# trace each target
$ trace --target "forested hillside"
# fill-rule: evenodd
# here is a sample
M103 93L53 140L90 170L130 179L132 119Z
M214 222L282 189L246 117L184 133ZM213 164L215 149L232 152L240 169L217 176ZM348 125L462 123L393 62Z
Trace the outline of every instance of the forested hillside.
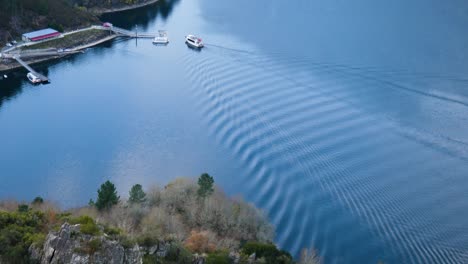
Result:
M88 25L98 23L99 19L94 12L98 9L102 10L122 7L150 2L150 0L0 0L0 44L19 38L25 32L48 27L52 27L60 31L78 28Z
M82 7L91 8L99 7L100 8L104 8L117 7L127 5L141 4L142 3L148 2L151 0L70 0L75 4Z
M82 9L75 7L73 3L68 0L0 0L0 43L4 42L20 37L22 33L34 30L48 27L52 27L60 31L62 30L78 28L82 26L98 22L98 18Z

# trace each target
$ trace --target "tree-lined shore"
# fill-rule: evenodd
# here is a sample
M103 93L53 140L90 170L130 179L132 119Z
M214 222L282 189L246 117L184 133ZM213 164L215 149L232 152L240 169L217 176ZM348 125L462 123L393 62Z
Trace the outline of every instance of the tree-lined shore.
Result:
M156 0L0 0L0 46L10 41L20 39L23 33L45 28L51 27L59 31L67 31L85 27L99 23L99 14L106 12L111 12L125 10L140 7L157 2ZM162 1L171 1L169 0L159 0Z

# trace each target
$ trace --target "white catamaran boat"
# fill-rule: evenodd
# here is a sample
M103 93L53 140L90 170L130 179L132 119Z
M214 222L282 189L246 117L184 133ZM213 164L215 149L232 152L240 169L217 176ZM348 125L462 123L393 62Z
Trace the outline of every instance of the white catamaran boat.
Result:
M36 84L40 83L43 81L40 78L33 74L34 73L29 72L27 75L27 77L31 83Z
M186 41L187 45L188 45L195 48L203 48L204 46L202 39L197 37L193 35L187 35L186 37Z
M160 30L158 31L159 35L153 39L153 44L167 44L169 43L169 39L166 31L164 30Z

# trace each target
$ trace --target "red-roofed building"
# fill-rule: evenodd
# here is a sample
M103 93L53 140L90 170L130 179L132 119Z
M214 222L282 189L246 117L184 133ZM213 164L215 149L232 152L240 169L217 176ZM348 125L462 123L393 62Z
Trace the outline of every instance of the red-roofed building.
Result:
M49 28L41 30L23 34L22 37L23 41L28 41L26 42L33 41L38 41L61 36L61 33L53 29Z

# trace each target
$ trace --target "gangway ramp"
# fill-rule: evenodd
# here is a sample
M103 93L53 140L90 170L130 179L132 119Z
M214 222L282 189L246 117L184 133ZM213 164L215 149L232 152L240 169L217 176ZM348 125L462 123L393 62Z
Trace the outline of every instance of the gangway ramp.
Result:
M37 72L32 68L24 61L18 56L14 56L13 58L20 64L30 72L34 74L36 76L42 81L40 82L49 82L49 78Z
M146 33L139 33L135 31L131 31L121 28L113 26L112 26L111 30L115 33L118 34L134 38L152 38L156 37L156 34Z

